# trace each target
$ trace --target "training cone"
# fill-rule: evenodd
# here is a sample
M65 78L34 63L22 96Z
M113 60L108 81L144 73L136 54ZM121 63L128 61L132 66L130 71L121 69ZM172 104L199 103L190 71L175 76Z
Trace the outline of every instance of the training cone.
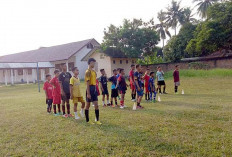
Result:
M184 89L182 89L182 95L184 95Z
M136 103L134 103L133 108L133 110L136 110L137 108Z
M161 99L159 95L158 98L158 102L161 102Z

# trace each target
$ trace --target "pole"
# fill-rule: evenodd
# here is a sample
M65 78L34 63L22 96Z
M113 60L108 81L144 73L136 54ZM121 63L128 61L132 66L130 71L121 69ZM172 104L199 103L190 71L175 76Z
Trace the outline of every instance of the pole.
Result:
M40 88L39 75L39 66L37 61L37 76L38 88L38 92L40 92Z

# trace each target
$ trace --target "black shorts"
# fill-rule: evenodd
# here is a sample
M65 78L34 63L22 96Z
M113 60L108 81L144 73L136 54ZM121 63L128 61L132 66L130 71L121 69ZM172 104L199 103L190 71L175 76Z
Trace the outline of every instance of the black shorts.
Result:
M158 81L158 85L165 85L165 81Z
M62 94L61 97L64 102L65 101L70 99L70 93L64 93L64 97Z
M97 86L91 85L90 86L90 91L91 99L87 98L87 90L86 93L86 100L87 102L91 102L98 101L98 93L96 87Z
M118 97L118 90L116 89L111 89L111 97L114 98Z
M107 88L103 88L104 90L102 93L102 95L109 95L108 89Z
M53 99L46 99L46 104L51 105L52 105L53 101Z

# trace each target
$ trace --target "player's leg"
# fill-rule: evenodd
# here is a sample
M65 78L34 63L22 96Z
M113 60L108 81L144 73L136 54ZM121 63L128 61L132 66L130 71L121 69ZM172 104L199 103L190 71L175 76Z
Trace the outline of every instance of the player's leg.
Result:
M76 121L78 119L80 119L77 113L77 109L78 103L76 101L74 104L74 113Z
M72 117L71 113L70 112L70 100L69 102L70 98L69 100L70 97L71 96L67 97L66 102L67 111L68 117Z

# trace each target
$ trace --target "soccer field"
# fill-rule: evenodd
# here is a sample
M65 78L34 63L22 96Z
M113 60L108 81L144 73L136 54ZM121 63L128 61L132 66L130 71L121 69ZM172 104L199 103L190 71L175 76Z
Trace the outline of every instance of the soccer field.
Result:
M77 121L72 118L55 117L46 113L46 109L44 92L37 93L37 85L20 85L4 87L0 87L0 156L118 156L202 156L232 156L232 76L228 77L212 77L200 78L196 77L188 78L181 78L181 85L180 90L184 89L186 95L173 95L173 83L171 79L167 80L167 89L168 95L161 95L161 102L153 103L141 102L145 109L141 110L132 111L133 104L130 100L130 91L128 89L125 104L129 107L123 110L109 107L103 108L100 100L100 119L103 125L87 125L84 118ZM91 105L90 120L94 121L94 110ZM82 83L82 93L85 93L85 85ZM80 110L80 105L77 109Z

